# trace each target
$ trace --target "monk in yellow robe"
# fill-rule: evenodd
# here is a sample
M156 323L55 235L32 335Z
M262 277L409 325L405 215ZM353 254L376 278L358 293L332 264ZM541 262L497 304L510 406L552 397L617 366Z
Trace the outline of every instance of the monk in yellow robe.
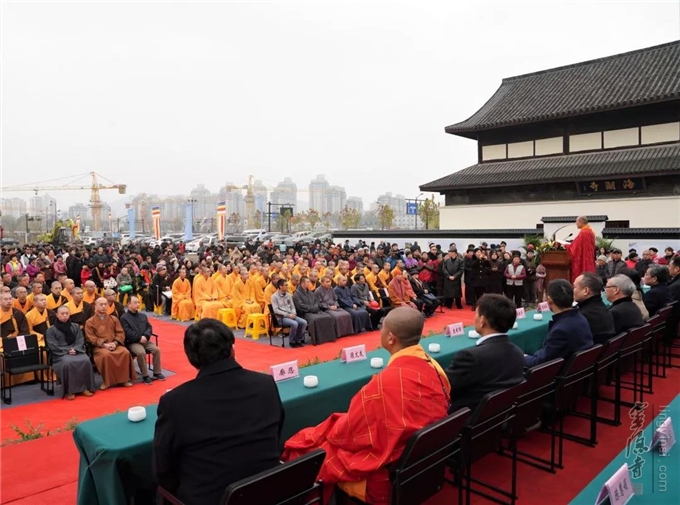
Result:
M234 284L232 292L232 296L236 313L239 328L245 328L247 317L250 314L262 313L260 305L256 300L252 282L249 282L249 275L247 269L243 268L240 271L240 277Z
M33 306L34 301L34 297L39 294L44 294L43 291L43 284L39 282L35 282L31 284L31 293L28 294L27 299L31 304Z
M53 324L56 318L56 314L51 310L47 308L48 301L46 296L41 294L34 297L34 306L26 315L26 319L28 323L29 333L36 334L39 343L42 347L44 344L44 335L49 327Z
M265 287L264 292L265 314L269 313L268 307L271 303L272 296L278 291L276 284L280 277L278 273L272 273L270 277L270 283Z
M194 319L194 311L195 309L191 291L191 284L186 278L186 268L180 268L179 273L179 277L173 282L172 289L172 310L171 315L173 319L181 321L189 321Z
M85 335L87 339L94 347L93 351L95 364L103 380L100 390L104 390L113 385L120 384L126 387L131 387L136 378L136 374L131 354L125 345L125 333L118 318L107 314L108 304L106 298L98 298L95 303L95 315L88 320L85 325Z
M51 285L51 293L47 297L47 308L50 310L54 310L61 305L65 305L68 301L66 297L62 295L62 284L58 281L54 281Z
M0 293L0 337L4 338L30 334L30 330L25 314L12 306L14 300L9 292ZM35 379L34 372L16 375L11 378L11 384L15 385L31 381ZM5 384L9 384L10 379L9 374L5 374ZM3 345L0 339L0 352L2 352Z
M300 283L300 279L301 277L298 273L294 273L291 275L291 279L288 285L288 291L291 296L293 296L296 290Z
M389 286L390 282L392 281L393 275L391 272L391 267L389 263L385 262L383 269L379 272L378 277L382 283L385 287Z
M27 298L28 294L26 288L22 286L18 286L15 291L16 299L13 300L13 307L19 310L25 314L33 307L33 303Z
M63 283L63 288L61 294L68 300L66 301L71 301L73 297L72 294L74 287L75 289L75 284L73 280L68 278L66 278Z
M83 300L84 293L81 287L75 287L72 294L73 298L70 302L66 304L69 308L70 314L69 321L73 323L78 324L82 331L87 320L94 315L94 310L91 304L89 304Z
M253 289L255 300L261 307L261 313L264 309L264 289L267 283L266 279L261 275L257 266L252 265L250 269L249 278L249 282L251 282Z
M303 429L285 443L282 460L291 461L309 452L321 448L327 452L318 476L323 483L327 499L336 485L352 497L373 505L386 505L390 503L391 485L389 477L389 467L399 459L408 441L415 432L445 417L450 403L450 385L446 374L436 361L426 354L420 343L424 322L424 316L416 310L404 307L394 309L385 317L381 332L381 345L390 355L387 366L372 378L352 399L346 413L335 413L319 425Z
M93 281L89 280L85 282L84 286L83 301L93 306L96 300L97 296L96 289L97 291L96 285Z
M217 289L218 301L222 304L223 308L232 308L233 306L232 293L234 281L230 271L231 267L227 265L220 265L218 269L217 276L214 281L214 283Z
M200 318L211 318L216 319L218 310L223 307L222 303L218 301L219 294L211 275L210 268L202 265L200 274L195 277L192 290L194 302L196 309L196 315Z

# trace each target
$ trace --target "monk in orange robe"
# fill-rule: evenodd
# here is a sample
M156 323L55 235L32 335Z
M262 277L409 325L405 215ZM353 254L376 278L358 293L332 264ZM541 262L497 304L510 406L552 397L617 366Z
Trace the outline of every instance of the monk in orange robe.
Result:
M43 294L43 283L39 282L35 282L31 284L31 288L32 290L30 294L28 294L27 299L33 306L34 302L34 298L36 295Z
M17 298L13 300L13 307L18 310L25 314L33 307L33 303L27 298L28 294L26 288L22 286L16 288L15 294Z
M194 319L194 311L195 309L191 291L191 284L186 278L186 269L182 267L179 271L179 277L173 282L172 289L172 308L171 317L176 320L183 321L189 321Z
M196 309L196 315L200 318L211 318L216 319L218 310L223 307L222 303L218 301L219 293L211 276L210 268L202 265L200 274L195 277L192 290L194 302Z
M84 294L82 288L77 287L73 289L72 297L74 298L66 304L69 308L70 312L70 316L69 321L72 323L78 324L82 331L87 320L94 315L94 310L91 304L89 304L83 300Z
M4 338L30 334L30 329L25 315L18 309L12 307L13 299L9 291L0 293L0 337ZM21 375L16 375L11 378L11 384L15 385L34 380L35 376L33 372L29 372ZM5 374L5 383L9 384L9 374ZM0 352L2 352L2 342L0 339ZM40 294L44 299L44 295Z
M62 295L62 284L58 281L53 281L51 285L51 293L47 297L47 308L50 310L54 310L58 307L67 303L68 303L68 299Z
M392 280L388 286L388 291L390 300L393 306L397 307L402 306L408 306L412 308L417 308L415 304L412 300L416 297L409 282L400 270L396 269L392 271L394 275Z
M218 296L218 300L222 305L223 308L233 308L232 292L234 283L233 278L230 274L230 266L226 265L220 265L216 276L213 281L217 289Z
M239 328L245 328L247 317L250 314L262 313L260 305L256 300L252 282L249 282L249 275L247 269L243 268L240 271L240 278L234 284L232 291L232 296Z
M83 301L93 306L96 300L97 296L96 289L97 291L96 284L92 281L89 280L85 282L84 286Z
M596 238L593 230L588 224L588 219L584 216L579 216L576 221L576 225L579 230L579 232L571 244L567 244L566 246L571 262L571 282L573 283L578 276L585 272L596 272L596 261L595 246Z
M388 467L400 457L408 440L416 431L445 417L450 403L450 386L445 373L439 365L426 354L420 344L424 321L422 314L408 307L394 308L384 319L381 334L381 344L391 355L386 368L370 380L351 400L347 413L335 413L318 426L303 429L286 442L282 459L287 462L318 448L327 452L318 477L323 481L327 498L335 485L351 496L373 505L387 505L390 501L390 485Z

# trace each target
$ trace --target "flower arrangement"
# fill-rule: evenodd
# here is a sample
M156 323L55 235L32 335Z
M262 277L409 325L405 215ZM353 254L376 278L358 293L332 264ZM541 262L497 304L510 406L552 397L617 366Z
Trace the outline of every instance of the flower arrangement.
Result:
M562 243L555 240L545 240L536 248L538 253L542 253L550 251L562 251L567 249Z

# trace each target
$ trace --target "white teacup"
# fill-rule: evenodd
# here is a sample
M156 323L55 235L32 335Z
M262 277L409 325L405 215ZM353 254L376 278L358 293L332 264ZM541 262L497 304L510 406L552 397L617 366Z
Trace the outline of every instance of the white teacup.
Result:
M533 319L537 321L543 320L543 314L539 313L537 313L533 315Z
M470 330L468 333L469 338L479 338L480 336L480 334L474 330Z
M303 382L305 387L312 388L317 387L319 382L318 377L313 375L308 375L303 378Z
M518 329L518 323L516 322L514 323L512 328L514 329Z
M132 422L138 422L143 421L146 417L146 409L142 406L131 407L128 411L128 419Z
M440 352L441 348L441 345L438 343L430 343L428 346L428 348L429 352L436 353Z
M370 365L373 368L382 368L384 363L383 358L377 357L371 358Z

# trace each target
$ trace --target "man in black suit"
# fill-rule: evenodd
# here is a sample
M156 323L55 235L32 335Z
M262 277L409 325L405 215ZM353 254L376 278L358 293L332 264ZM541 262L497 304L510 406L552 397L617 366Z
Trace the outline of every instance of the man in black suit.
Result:
M280 436L284 418L284 413L277 386L271 376L243 369L234 358L234 335L228 327L215 319L203 319L187 328L184 338L184 350L191 364L199 370L197 377L166 393L160 398L153 445L156 482L188 505L217 504L229 484L276 466L280 460Z
M658 311L671 301L671 295L667 284L669 277L668 269L665 265L651 264L648 268L643 279L645 284L651 287L642 297L644 304L648 311L650 317L654 316Z
M547 290L547 300L553 315L549 325L548 333L542 347L532 355L525 355L525 366L532 367L557 358L563 358L566 362L575 352L593 347L592 333L587 320L573 305L573 285L564 279L555 279L549 283Z
M644 325L644 320L641 312L638 306L633 302L632 297L636 290L634 282L627 276L623 274L619 274L609 279L605 288L605 293L608 300L611 304L609 311L613 318L616 333L618 334Z
M573 293L574 299L578 304L579 311L587 320L592 332L594 344L602 343L615 336L616 332L612 315L604 304L601 294L603 287L602 281L596 273L590 272L585 272L575 279Z
M506 297L496 294L485 294L477 302L474 325L477 332L481 335L475 346L458 351L454 356L451 364L446 371L451 387L451 413L462 407L468 407L473 410L487 393L519 384L523 379L524 357L522 350L509 340L507 333L516 320L516 308L514 303Z

